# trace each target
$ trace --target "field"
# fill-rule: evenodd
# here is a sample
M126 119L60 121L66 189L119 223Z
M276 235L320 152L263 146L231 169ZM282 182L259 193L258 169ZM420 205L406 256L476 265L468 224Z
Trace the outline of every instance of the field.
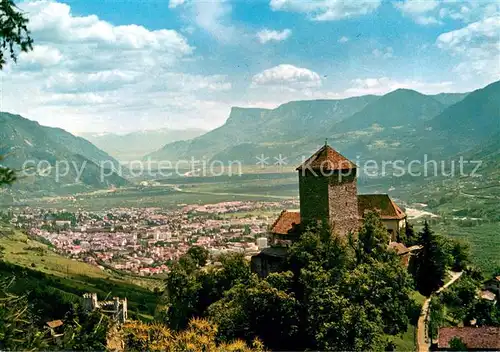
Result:
M57 254L44 244L31 239L19 232L3 227L0 231L0 244L1 248L0 263L0 276L4 278L14 277L13 291L22 294L28 293L34 299L39 302L52 299L66 298L66 304L78 301L85 292L94 292L98 294L99 299L103 299L116 296L128 298L130 310L132 315L140 311L145 316L154 314L157 297L153 290L161 285L160 280L135 277L102 270L95 266L63 257ZM47 316L47 318L61 318L61 316ZM56 312L61 315L61 309Z

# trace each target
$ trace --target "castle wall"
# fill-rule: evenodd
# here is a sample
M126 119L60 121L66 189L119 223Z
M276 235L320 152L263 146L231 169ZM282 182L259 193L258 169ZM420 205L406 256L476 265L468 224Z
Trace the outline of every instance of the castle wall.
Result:
M299 172L299 187L300 205L301 225L306 226L309 224L315 224L319 220L323 220L327 221L329 218L328 206L329 202L328 195L328 179L320 175L315 175L307 171L305 173Z
M328 179L329 186L328 187L329 218L332 231L340 235L345 235L350 232L356 232L360 225L358 210L357 189L357 180L355 170L352 174L346 175L335 173L331 176Z
M308 171L304 173L299 171L299 186L300 204L301 224L305 226L316 223L318 221L325 221L330 224L332 230L341 235L345 235L350 231L356 231L359 226L359 222L357 196L356 172L352 170L351 174L344 175L339 171L332 172L328 175L322 175L319 171L315 174Z
M400 221L396 219L389 219L387 220L382 220L382 222L386 227L391 236L391 241L396 241L397 239L397 237L400 232L400 225L399 227Z

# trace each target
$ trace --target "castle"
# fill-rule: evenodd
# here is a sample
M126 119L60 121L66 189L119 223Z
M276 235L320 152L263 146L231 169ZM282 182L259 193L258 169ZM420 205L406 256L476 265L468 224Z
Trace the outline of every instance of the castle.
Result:
M127 297L122 300L118 297L113 297L113 300L109 301L98 301L96 293L85 293L83 296L83 307L87 312L98 310L110 316L116 323L122 324L126 322L128 316Z
M252 268L263 277L269 272L277 270L282 258L286 252L286 248L300 237L301 232L310 225L314 225L320 222L326 222L330 227L333 233L344 236L351 232L356 233L361 225L365 214L371 211L377 212L390 234L390 241L388 245L396 250L407 262L410 251L403 244L395 242L406 223L406 215L396 203L386 194L378 194L358 195L357 190L357 166L325 143L326 144L297 168L299 180L300 212L283 210L270 229L270 242L271 246L252 258Z

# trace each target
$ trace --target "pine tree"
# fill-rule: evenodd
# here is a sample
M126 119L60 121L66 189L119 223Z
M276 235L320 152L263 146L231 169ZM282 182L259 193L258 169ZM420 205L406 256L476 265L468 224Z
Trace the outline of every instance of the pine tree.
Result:
M426 221L423 229L419 234L419 244L423 247L416 257L416 269L415 276L417 287L422 294L427 295L436 290L442 285L445 276L448 259L444 244L442 238L431 230L427 221Z
M404 238L402 242L407 246L411 246L416 244L417 242L417 237L414 230L413 225L407 221L406 221L405 225Z

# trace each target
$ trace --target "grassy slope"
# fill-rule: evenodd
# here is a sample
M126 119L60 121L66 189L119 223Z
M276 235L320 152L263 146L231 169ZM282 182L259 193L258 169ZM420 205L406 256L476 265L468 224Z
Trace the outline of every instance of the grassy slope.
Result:
M154 279L140 278L124 275L119 275L102 270L92 265L63 257L52 251L45 245L29 238L25 235L17 231L12 235L5 235L9 231L4 231L0 239L0 246L4 247L4 253L3 258L0 262L0 276L5 277L16 276L14 289L20 293L33 289L37 286L56 291L68 297L69 301L77 301L84 292L94 292L98 294L99 299L116 296L127 297L129 301L129 311L152 315L156 305L156 296L152 291L153 287L159 286L160 282Z

